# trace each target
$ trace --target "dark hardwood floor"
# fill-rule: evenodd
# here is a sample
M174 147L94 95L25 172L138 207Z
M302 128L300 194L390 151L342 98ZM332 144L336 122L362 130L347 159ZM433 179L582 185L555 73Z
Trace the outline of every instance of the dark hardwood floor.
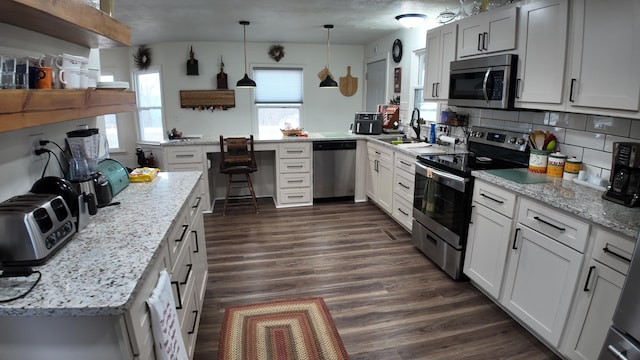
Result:
M367 203L330 203L303 208L275 209L271 200L260 199L260 215L254 213L251 205L229 208L224 218L218 205L213 214L204 214L209 268L209 277L194 359L217 359L218 340L224 308L228 306L294 298L323 296L351 359L556 359L555 355L468 282L454 282L411 245L410 235L374 205Z

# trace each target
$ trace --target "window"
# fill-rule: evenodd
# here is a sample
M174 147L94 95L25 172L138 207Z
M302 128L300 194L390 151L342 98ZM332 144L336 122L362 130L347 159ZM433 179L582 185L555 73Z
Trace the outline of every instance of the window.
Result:
M160 69L157 67L152 67L145 71L138 71L134 72L135 86L138 108L138 121L140 141L145 142L159 142L164 140L162 100L162 94L160 78Z
M438 118L437 113L438 106L437 102L425 102L423 98L425 71L425 65L426 51L424 49L414 52L414 59L417 64L413 67L416 75L414 83L414 108L419 108L421 117L427 122L437 122Z
M119 140L117 118L115 114L106 114L108 115L98 116L97 119L97 125L100 130L107 138L108 143L110 152L116 152L121 150ZM103 74L99 77L101 82L112 82L115 80L114 75L110 74Z
M302 128L301 113L303 99L302 88L302 68L291 68L257 67L253 69L254 79L257 85L255 92L255 98L258 128L258 133L260 137L280 137L282 134L279 129Z

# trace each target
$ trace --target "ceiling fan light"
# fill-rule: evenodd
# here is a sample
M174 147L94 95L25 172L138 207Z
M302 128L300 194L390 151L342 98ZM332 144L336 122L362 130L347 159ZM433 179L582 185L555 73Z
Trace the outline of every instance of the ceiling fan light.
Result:
M414 28L420 26L424 21L426 17L426 15L420 14L403 14L395 17L395 19L399 21L404 27L409 28Z

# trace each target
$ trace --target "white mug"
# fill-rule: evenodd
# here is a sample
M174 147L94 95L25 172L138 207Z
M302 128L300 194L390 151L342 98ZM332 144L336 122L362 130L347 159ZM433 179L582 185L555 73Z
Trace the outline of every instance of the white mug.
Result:
M59 79L61 83L61 87L65 89L80 89L81 73L79 68L77 69L63 69L59 70Z
M56 61L56 66L60 69L79 69L84 59L84 57L67 54L62 54L57 56Z
M89 73L87 69L80 69L80 89L87 89L89 86Z

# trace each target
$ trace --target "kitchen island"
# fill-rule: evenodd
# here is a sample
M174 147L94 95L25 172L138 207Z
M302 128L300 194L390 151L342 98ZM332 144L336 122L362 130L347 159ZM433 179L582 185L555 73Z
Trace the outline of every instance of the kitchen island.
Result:
M99 209L97 214L91 217L88 226L77 234L44 265L33 268L42 274L40 282L25 297L0 305L0 345L4 357L17 359L32 358L62 359L79 358L106 359L147 358L154 351L146 302L156 284L160 270L166 269L176 283L173 289L181 325L188 351L192 352L207 279L203 221L199 195L202 174L198 172L161 173L152 182L132 183L113 199L121 204ZM9 298L23 292L36 278L34 274L27 278L0 279L0 299Z

